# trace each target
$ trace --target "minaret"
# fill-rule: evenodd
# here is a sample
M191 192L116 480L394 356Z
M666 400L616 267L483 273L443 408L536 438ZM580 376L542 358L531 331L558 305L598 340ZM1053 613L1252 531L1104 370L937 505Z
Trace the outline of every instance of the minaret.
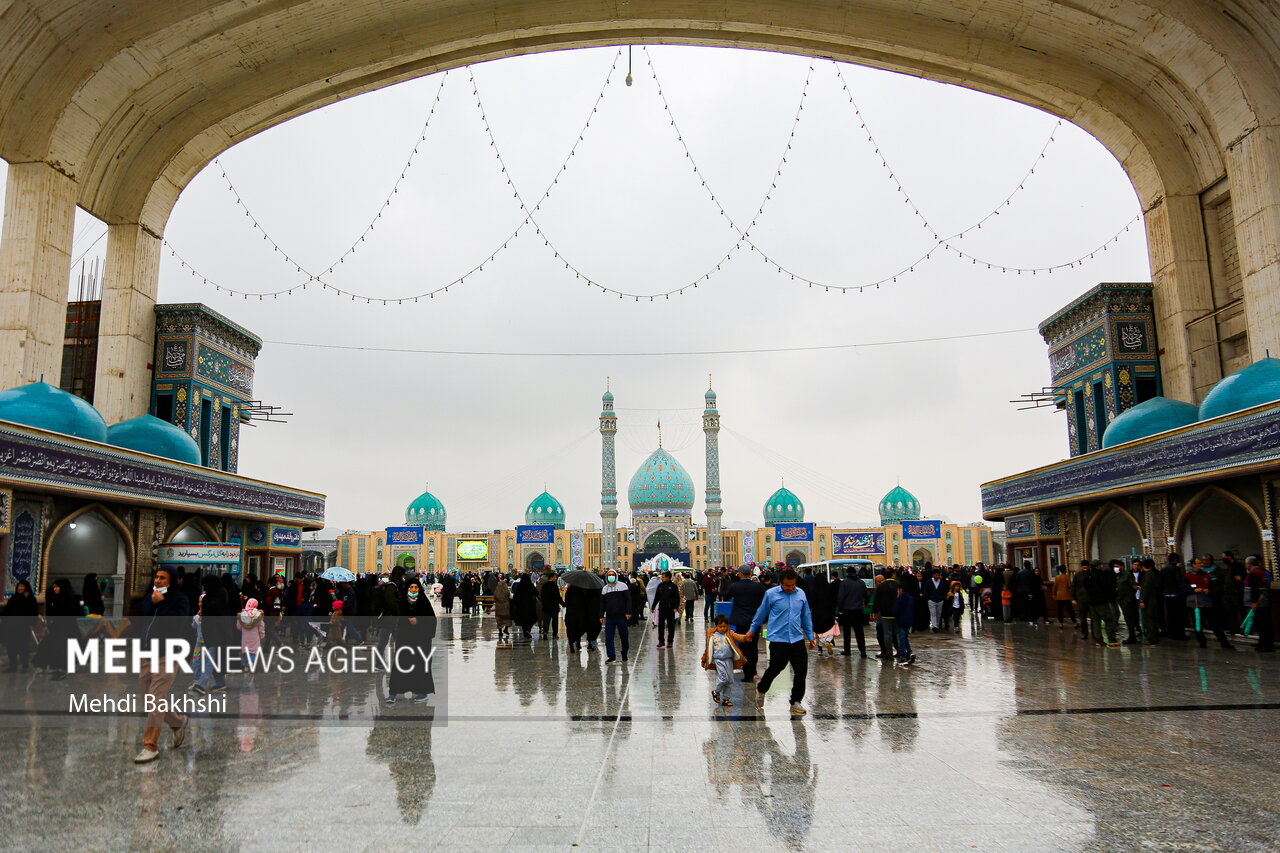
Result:
M600 414L600 432L602 436L602 480L601 503L602 535L602 567L606 569L617 569L617 543L616 520L618 515L617 502L615 456L615 437L617 430L617 421L613 403L614 397L609 389L609 382L607 378L606 391L602 397L602 410Z
M706 438L706 503L707 533L709 566L714 567L723 565L723 548L721 526L722 517L718 444L719 414L716 405L716 393L711 389L709 375L709 387L704 397L706 406L703 417L703 427Z

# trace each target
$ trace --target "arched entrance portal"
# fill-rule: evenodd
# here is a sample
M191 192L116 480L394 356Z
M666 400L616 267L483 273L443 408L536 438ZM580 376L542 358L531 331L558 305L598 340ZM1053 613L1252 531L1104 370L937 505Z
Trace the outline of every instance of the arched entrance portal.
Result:
M912 554L912 566L922 566L927 562L934 562L934 557L933 553L930 549L923 547L918 547Z
M538 572L542 571L546 565L546 560L544 555L540 552L536 551L532 551L525 556L524 566L528 571Z
M416 569L417 565L417 558L411 553L403 553L398 555L395 561L396 566L407 571Z
M1183 554L1188 560L1195 555L1210 553L1217 559L1224 550L1230 550L1241 563L1246 555L1262 553L1260 526L1257 517L1238 499L1219 489L1211 488L1200 494L1184 511L1179 521L1180 534L1178 540Z
M48 215L5 217L0 281L19 282L31 296L11 320L7 351L24 354L0 361L0 388L57 375L62 348L42 343L61 339L75 205L111 224L94 402L110 423L145 412L149 398L151 348L139 324L156 296L161 238L176 198L205 165L231 145L324 104L436 71L528 52L617 44L695 44L784 51L915 74L1019 101L1077 123L1113 152L1133 181L1145 218L1157 299L1165 394L1193 400L1205 376L1192 376L1188 324L1227 282L1209 265L1204 238L1239 253L1243 299L1267 306L1280 254L1270 235L1280 232L1280 172L1271 153L1280 145L1280 77L1268 28L1225 24L1220 5L1179 0L1094 6L1041 0L871 0L854 4L693 3L659 0L634 5L602 0L504 5L501 14L469 0L312 0L302 15L293 4L211 0L193 17L166 0L85 0L72 18L46 15L41 3L18 4L0 23L0 38L11 43L47 45L47 49L7 52L0 64L0 155L11 163L7 191L38 199ZM1249 350L1255 360L1280 344L1274 312L1245 306ZM1271 0L1234 0L1232 21L1272 21ZM1209 354L1196 371L1222 372L1216 346L1201 346ZM1208 216L1204 193L1222 188Z
M96 575L97 583L104 600L104 616L122 615L123 598L116 595L118 589L123 594L123 583L128 574L130 555L126 541L114 520L98 510L90 510L73 516L58 527L51 540L47 554L45 579L46 587L57 579L68 580L77 594L82 594L86 577L90 574Z
M1091 558L1105 561L1121 559L1128 563L1131 559L1144 553L1142 532L1133 518L1113 505L1103 509L1092 524L1089 538Z
M795 568L803 564L807 558L805 554L798 550L793 550L787 553L784 561L789 568Z

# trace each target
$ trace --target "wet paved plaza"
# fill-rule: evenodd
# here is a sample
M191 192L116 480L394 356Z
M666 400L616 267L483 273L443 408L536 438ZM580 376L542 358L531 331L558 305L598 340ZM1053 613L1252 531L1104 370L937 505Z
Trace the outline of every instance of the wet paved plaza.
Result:
M806 718L792 719L786 708L787 677L777 681L762 712L735 691L736 708L718 710L709 700L712 676L698 668L703 622L686 623L674 649L655 649L653 630L634 629L630 665L605 665L603 651L567 654L562 639L495 647L493 620L442 616L438 649L448 656L448 724L433 728L412 721L415 706L402 703L373 723L259 719L244 712L253 691L230 690L240 719L195 722L187 746L171 751L166 732L159 761L135 767L141 724L136 717L109 718L85 726L58 721L0 727L0 782L8 795L0 824L7 849L339 850L685 850L1275 850L1280 832L1280 686L1276 656L1171 643L1155 648L1096 649L1069 630L993 624L958 635L915 635L919 666L904 670L870 658L811 659ZM300 687L293 704L304 711L381 709L374 685L350 678ZM0 675L5 692L49 690L46 676Z

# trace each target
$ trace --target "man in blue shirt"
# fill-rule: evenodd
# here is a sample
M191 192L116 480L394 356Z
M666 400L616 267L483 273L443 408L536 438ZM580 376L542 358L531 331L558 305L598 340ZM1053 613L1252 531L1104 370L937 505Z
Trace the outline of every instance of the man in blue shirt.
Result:
M746 641L753 642L762 624L767 623L769 634L769 664L757 687L757 705L763 707L765 695L776 676L790 663L793 682L790 698L790 710L793 715L804 715L806 711L801 704L804 695L807 672L807 649L816 648L810 606L804 591L797 588L798 574L792 569L785 569L780 576L780 585L769 589L753 619Z

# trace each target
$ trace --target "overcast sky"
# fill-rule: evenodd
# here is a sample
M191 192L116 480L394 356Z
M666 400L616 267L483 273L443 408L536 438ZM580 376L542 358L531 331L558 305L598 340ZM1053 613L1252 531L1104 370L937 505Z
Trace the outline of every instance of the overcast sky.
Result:
M899 481L919 497L927 515L964 522L980 519L979 483L1063 458L1068 450L1062 413L1018 410L1008 400L1049 383L1045 345L1034 331L963 340L795 353L631 357L624 354L873 343L1029 329L1097 282L1149 280L1145 238L1138 226L1082 267L1033 276L992 271L942 251L894 283L860 293L827 293L782 276L745 247L710 280L681 296L636 303L586 287L528 228L478 274L433 299L382 307L309 289L284 298L248 301L213 290L165 254L159 301L205 303L267 340L257 363L256 395L293 413L291 420L242 432L241 474L327 493L329 526L367 530L403 521L404 506L427 486L447 505L450 530L511 527L544 485L565 504L570 526L599 521L600 453L597 418L607 375L618 401L618 491L657 442L656 421L662 418L666 444L694 477L700 518L705 476L699 414L709 372L720 399L723 502L728 526L759 525L763 502L783 480L806 504L808 520L837 523L875 520L877 500ZM390 192L416 143L420 153L375 227L327 281L379 299L410 296L450 282L494 252L525 218L492 153L465 68L448 75L424 143L416 140L444 75L428 77L330 106L241 143L220 158L247 205L275 241L307 268L323 271L359 236ZM777 174L810 62L802 57L711 48L663 47L649 49L682 133L711 190L743 228L777 180L752 239L778 263L818 281L855 286L893 274L934 244L865 137L831 62L817 62L791 149ZM1046 266L1073 260L1106 241L1139 211L1133 188L1114 157L1083 131L1065 123L1037 162L1057 120L1032 108L950 86L849 66L841 67L885 158L930 225L944 235L963 230L989 213L1036 167L1010 206L959 242L968 252L1009 265ZM617 290L653 294L691 283L716 265L736 239L690 167L640 49L633 53L634 86L625 87L626 52L575 155L537 215L553 246L584 273ZM618 52L614 48L517 57L473 68L493 133L517 189L533 205L566 159ZM171 244L208 278L241 291L271 291L305 280L256 232L213 164L185 188L166 229ZM542 353L615 353L594 357L437 355L301 348L280 341L394 348ZM101 253L102 224L79 215L74 255Z

